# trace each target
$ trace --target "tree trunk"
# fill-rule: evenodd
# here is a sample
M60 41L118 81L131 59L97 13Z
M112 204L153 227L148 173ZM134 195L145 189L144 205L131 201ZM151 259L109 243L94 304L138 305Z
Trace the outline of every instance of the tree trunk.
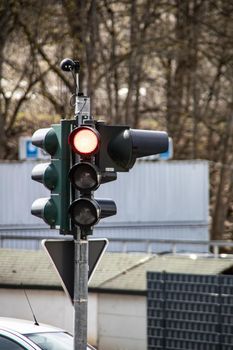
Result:
M213 214L213 218L211 236L211 240L219 240L224 239L224 222L226 218L226 214L228 205L229 204L224 193L228 193L227 189L230 189L232 185L231 180L232 182L232 170L229 164L232 164L232 150L233 128L233 116L232 112L226 124L225 139L223 151L222 156L222 164L219 183L217 193Z

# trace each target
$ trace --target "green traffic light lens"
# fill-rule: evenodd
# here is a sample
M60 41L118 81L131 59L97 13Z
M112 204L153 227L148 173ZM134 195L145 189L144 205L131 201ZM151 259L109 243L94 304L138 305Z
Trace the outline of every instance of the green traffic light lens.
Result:
M91 191L95 189L99 186L99 178L100 176L98 171L96 167L92 164L83 162L84 163L78 163L74 165L71 169L69 173L69 177L71 182L77 189L81 191L85 191L86 190Z
M87 198L82 198L73 202L70 206L69 211L71 218L71 219L77 226L84 227L90 227L96 224L99 218L100 214L100 209L97 202Z

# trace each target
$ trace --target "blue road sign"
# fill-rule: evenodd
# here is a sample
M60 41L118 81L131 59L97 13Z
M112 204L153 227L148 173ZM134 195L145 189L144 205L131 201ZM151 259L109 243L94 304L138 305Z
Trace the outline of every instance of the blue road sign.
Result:
M169 138L169 146L167 151L159 154L159 155L158 159L161 160L167 160L172 158L173 156L173 143L172 138Z
M34 159L38 158L38 148L32 144L31 140L27 140L26 143L26 158Z

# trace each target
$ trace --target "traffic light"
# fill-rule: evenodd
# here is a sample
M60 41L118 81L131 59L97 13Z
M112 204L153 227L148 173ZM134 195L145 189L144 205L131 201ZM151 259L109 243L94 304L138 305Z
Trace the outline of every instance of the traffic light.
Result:
M99 151L101 143L100 135L93 125L82 125L73 129L69 136L69 142L72 152L72 166L69 172L69 178L73 188L73 199L69 208L69 214L74 225L80 227L83 231L87 231L101 219L116 214L116 206L115 202L109 199L94 199L93 193L102 183L112 181L116 179L116 172L101 172L99 168L95 165L96 156Z
M98 121L96 127L100 135L101 141L100 148L96 159L96 163L101 172L107 169L117 172L128 172L133 166L137 158L162 153L168 151L168 136L166 132L154 131L147 130L131 129L127 126L110 126Z
M116 180L118 172L128 172L133 166L137 158L165 152L168 148L168 138L167 133L163 132L131 129L127 126L109 126L101 122L96 122L92 120L86 120L84 124L78 125L77 120L61 120L60 124L53 125L49 128L36 130L32 138L32 142L35 146L40 147L51 155L51 162L36 165L32 172L32 179L42 183L51 191L50 197L37 199L32 205L31 213L41 218L52 228L60 228L60 233L69 234L74 232L74 227L80 227L84 237L90 233L91 229L100 219L115 215L117 210L115 202L110 199L94 199L94 191L103 183Z
M51 161L48 163L40 163L33 168L31 176L33 180L40 182L51 191L50 197L40 198L34 201L32 205L31 212L34 215L41 218L52 228L59 228L61 233L66 234L70 233L70 223L68 215L68 210L70 202L70 185L68 179L68 174L70 166L70 151L68 143L68 136L71 129L72 121L66 120L62 120L60 124L55 124L48 128L40 129L35 132L32 137L32 144L41 148L51 156Z

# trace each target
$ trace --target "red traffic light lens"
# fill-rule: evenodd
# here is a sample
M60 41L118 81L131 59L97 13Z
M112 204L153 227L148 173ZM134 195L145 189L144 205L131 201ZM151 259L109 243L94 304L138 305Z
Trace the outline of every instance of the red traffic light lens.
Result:
M98 151L100 142L100 138L99 134L96 130L89 127L79 127L75 129L74 129L69 136L69 143L71 146L74 152L85 156L90 156L94 154Z

